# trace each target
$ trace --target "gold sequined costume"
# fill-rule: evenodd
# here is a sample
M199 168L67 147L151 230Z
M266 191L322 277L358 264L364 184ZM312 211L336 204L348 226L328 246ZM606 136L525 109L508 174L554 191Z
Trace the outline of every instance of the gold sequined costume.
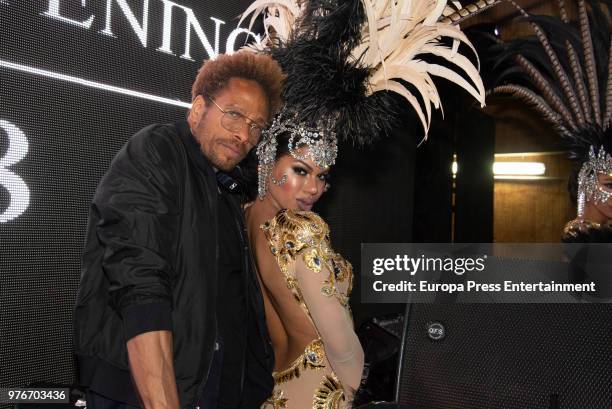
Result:
M262 228L288 288L316 329L318 337L308 344L301 355L297 357L289 367L273 374L275 382L273 394L261 408L268 409L286 408L291 409L325 409L348 408L354 392L358 385L363 367L363 351L354 332L348 299L352 286L352 266L331 248L329 238L329 227L319 216L311 212L286 210L280 212L275 218L265 223Z

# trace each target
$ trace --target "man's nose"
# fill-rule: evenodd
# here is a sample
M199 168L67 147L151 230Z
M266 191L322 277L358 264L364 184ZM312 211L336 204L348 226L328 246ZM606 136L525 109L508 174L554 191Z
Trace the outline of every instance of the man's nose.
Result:
M241 126L239 130L234 131L234 137L238 139L243 144L249 141L249 136L250 126L245 122L243 126Z

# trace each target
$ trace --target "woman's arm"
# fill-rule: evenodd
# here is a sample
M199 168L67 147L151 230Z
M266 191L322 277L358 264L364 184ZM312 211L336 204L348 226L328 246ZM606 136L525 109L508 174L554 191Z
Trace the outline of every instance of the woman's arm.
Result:
M326 280L330 275L329 269L324 265L319 272L315 272L307 266L302 257L296 257L295 275L302 293L303 298L324 345L327 357L333 370L345 387L349 387L356 391L360 383L364 362L364 353L358 338L355 333L350 313L334 295L328 296L322 292L322 288L327 285Z

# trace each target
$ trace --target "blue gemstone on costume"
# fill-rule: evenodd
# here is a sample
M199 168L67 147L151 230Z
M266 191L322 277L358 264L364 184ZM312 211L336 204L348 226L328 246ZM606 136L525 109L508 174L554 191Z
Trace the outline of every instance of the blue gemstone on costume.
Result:
M336 278L340 275L341 271L340 269L334 261L333 263L333 268L334 274Z

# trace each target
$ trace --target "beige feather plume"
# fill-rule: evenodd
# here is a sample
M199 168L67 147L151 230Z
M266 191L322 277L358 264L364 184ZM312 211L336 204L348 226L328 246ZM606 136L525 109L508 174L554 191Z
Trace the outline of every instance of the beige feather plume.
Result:
M442 77L462 87L483 106L485 105L485 90L477 67L466 57L457 51L461 42L469 47L478 61L478 57L473 46L458 26L438 21L461 6L457 3L448 4L447 0L362 0L367 17L362 34L363 42L353 51L353 58L361 60L363 64L372 68L372 74L369 80L369 92L372 93L386 89L402 95L418 114L427 135L431 121L431 106L438 109L442 106L432 76ZM425 62L419 56L429 54L445 59L449 66ZM402 85L398 80L404 81L414 86L417 95ZM445 45L441 40L444 36L452 41L452 46Z
M426 137L431 124L432 108L441 109L441 101L432 77L436 76L445 78L463 88L479 102L481 106L485 106L485 89L479 74L478 57L473 46L457 25L441 20L462 9L460 2L443 0L361 0L367 17L362 28L362 42L352 51L352 58L371 69L371 75L368 81L368 94L386 90L398 93L414 108L424 128ZM304 8L304 1L288 0L256 0L242 15L241 22L251 15L249 28L258 16L264 11L265 36L257 49L273 46L274 39L286 40ZM476 66L465 56L457 52L461 43L467 45L476 58ZM419 57L425 54L435 55L446 61L448 66L427 62ZM450 47L442 42L442 38L453 40ZM417 92L404 86L400 80L412 85Z
M260 42L250 45L249 48L256 50L261 50L274 45L274 41L286 41L289 37L298 17L302 14L304 3L296 0L256 0L242 14L238 24L240 26L245 19L250 15L249 25L248 26L250 31L255 21L260 14L265 13L263 23L265 32L263 37Z

